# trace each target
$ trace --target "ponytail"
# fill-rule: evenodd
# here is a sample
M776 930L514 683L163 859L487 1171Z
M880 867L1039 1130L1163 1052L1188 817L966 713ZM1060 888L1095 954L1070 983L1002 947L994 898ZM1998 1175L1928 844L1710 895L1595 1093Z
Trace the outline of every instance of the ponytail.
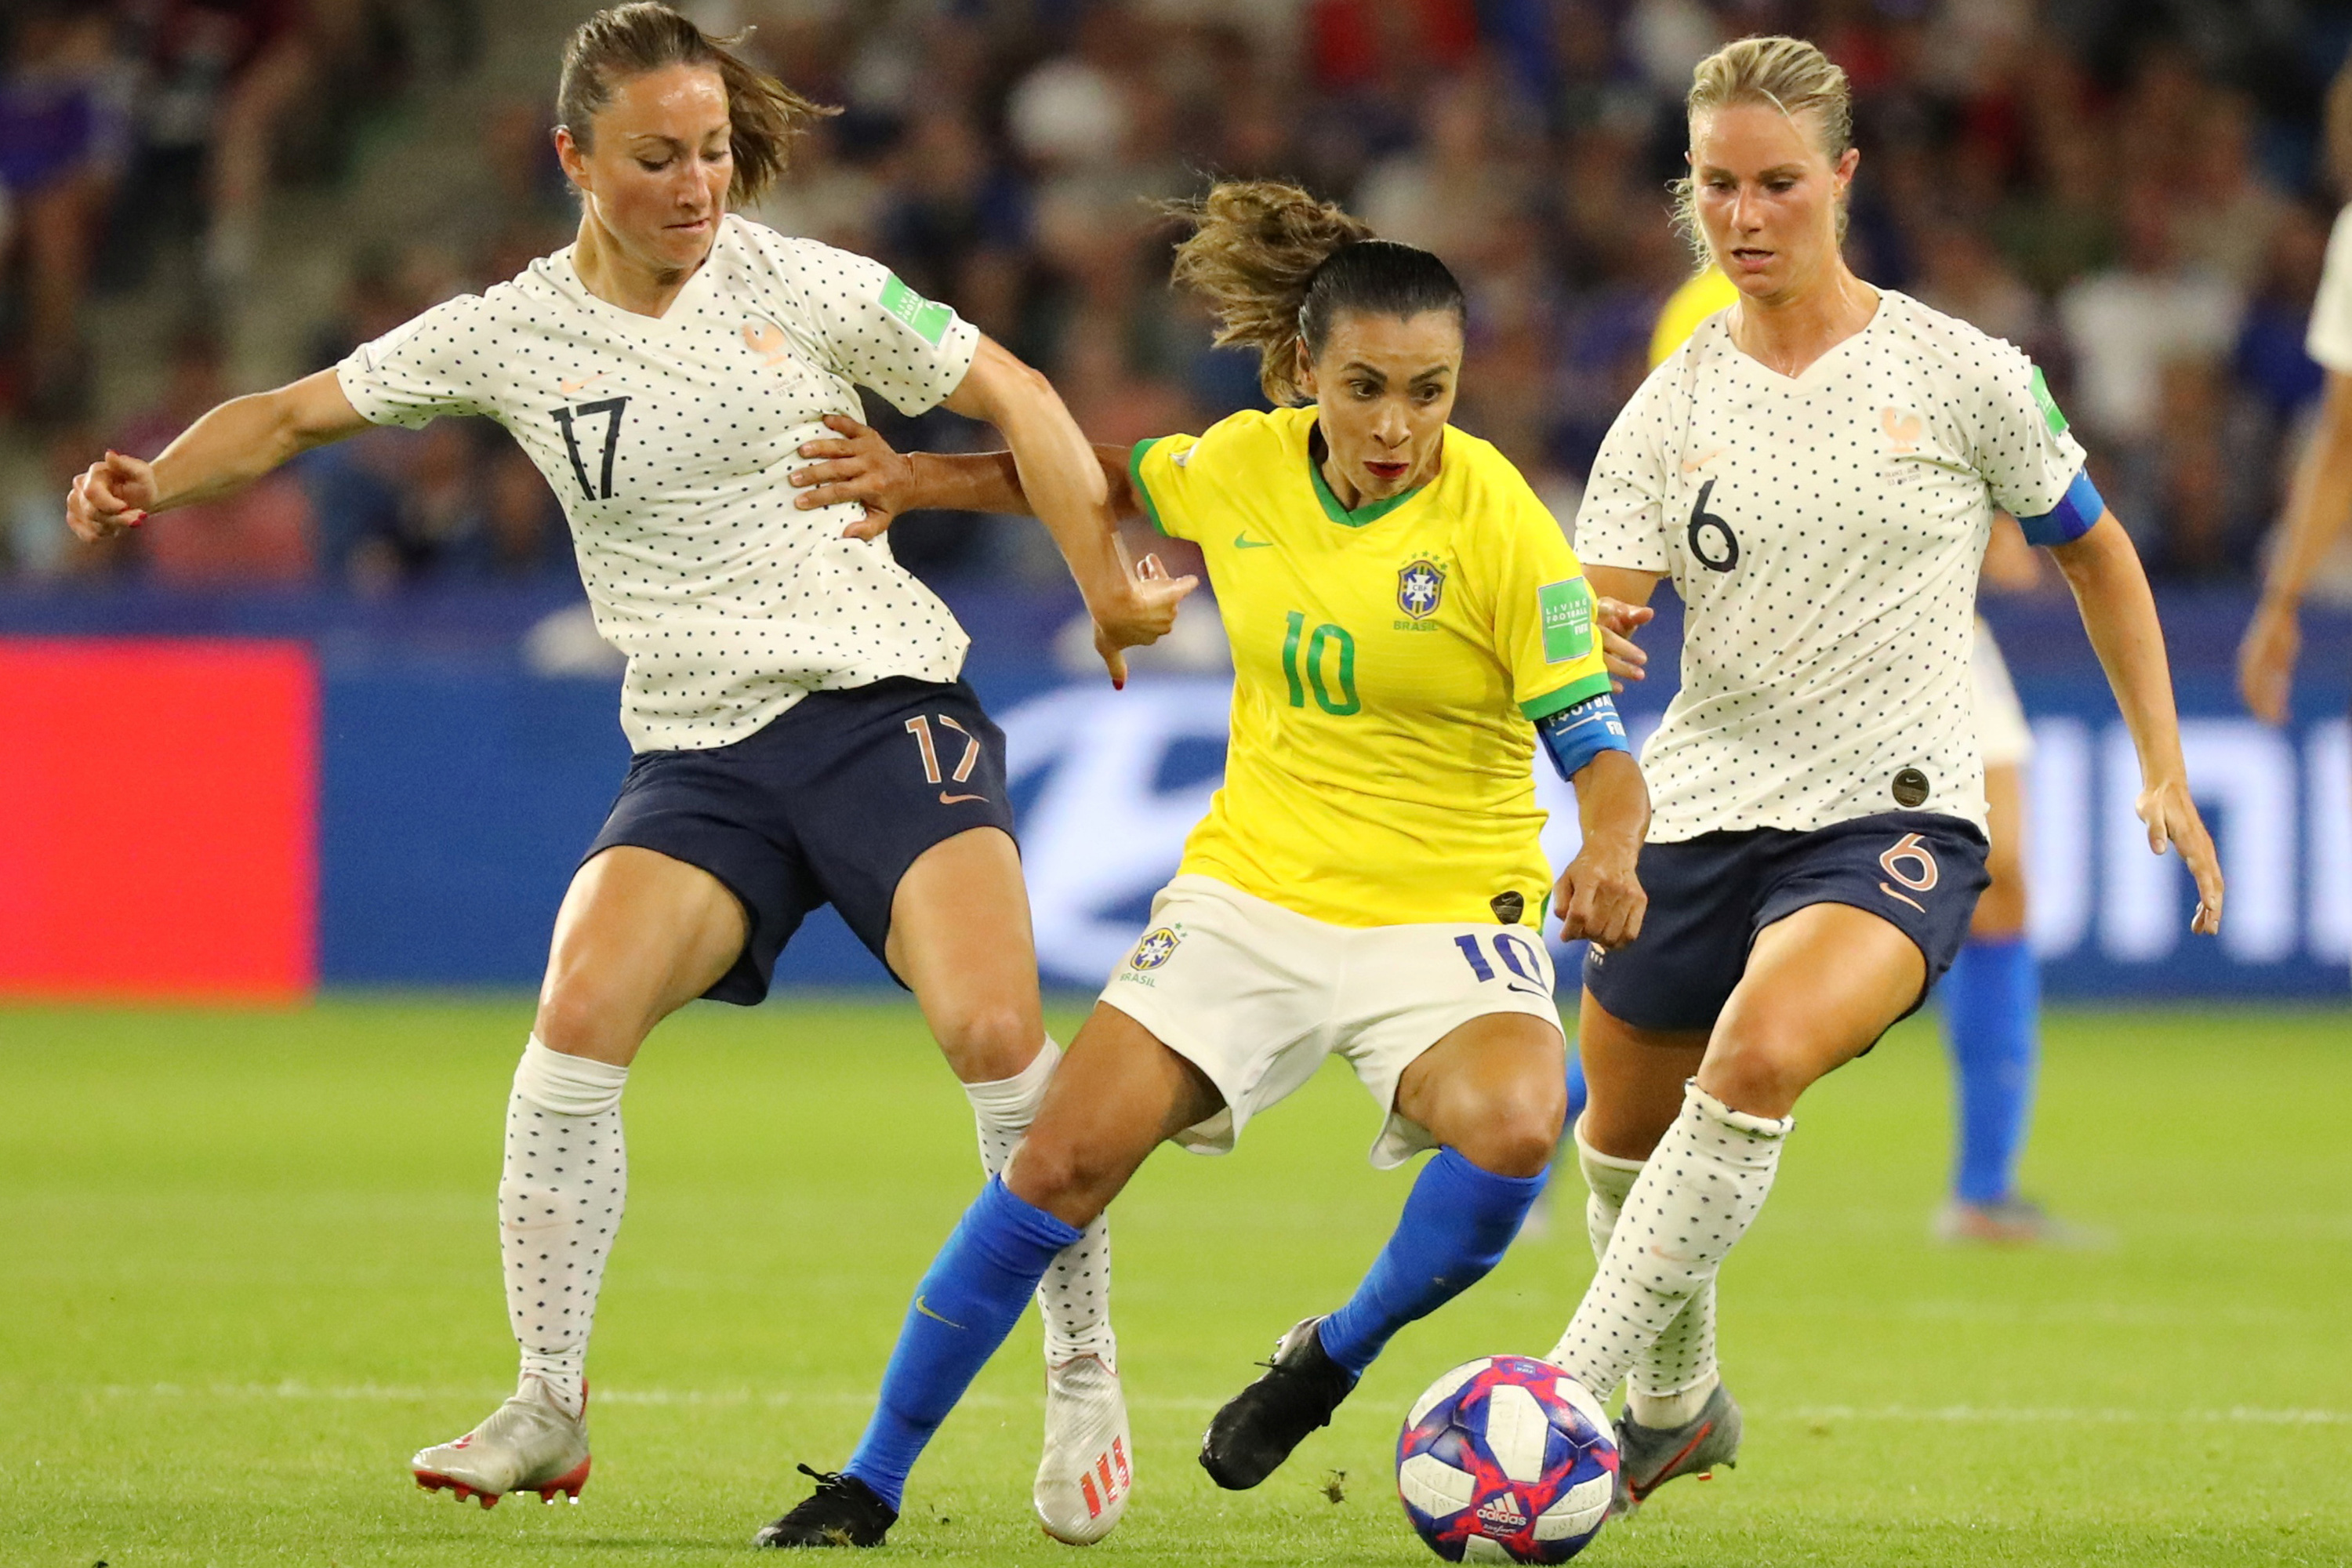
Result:
M1337 206L1290 184L1262 181L1219 184L1193 201L1169 204L1162 209L1194 231L1178 247L1171 277L1208 299L1219 321L1215 344L1255 346L1260 354L1260 384L1270 402L1291 405L1305 400L1297 381L1299 344L1310 361L1318 354L1338 315L1352 309L1410 318L1428 310L1464 310L1461 285L1435 256L1416 247L1375 238L1369 227Z

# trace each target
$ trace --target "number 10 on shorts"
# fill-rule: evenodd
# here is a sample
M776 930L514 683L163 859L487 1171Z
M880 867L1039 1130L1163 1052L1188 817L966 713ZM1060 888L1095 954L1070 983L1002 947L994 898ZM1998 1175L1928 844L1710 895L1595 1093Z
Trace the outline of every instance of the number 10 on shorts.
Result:
M1491 944L1496 959L1509 974L1535 988L1540 994L1549 994L1541 955L1529 940L1512 931L1496 931L1485 941ZM1496 978L1497 969L1487 958L1479 934L1463 934L1453 939L1479 982L1484 983ZM1507 980L1507 986L1515 990L1522 988Z

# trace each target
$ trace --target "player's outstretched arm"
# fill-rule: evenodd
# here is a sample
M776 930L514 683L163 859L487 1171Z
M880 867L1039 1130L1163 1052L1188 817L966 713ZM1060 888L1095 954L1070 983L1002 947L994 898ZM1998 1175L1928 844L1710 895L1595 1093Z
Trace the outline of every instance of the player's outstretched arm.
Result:
M1645 679L1646 653L1631 640L1637 630L1655 617L1648 605L1661 574L1620 567L1586 564L1585 572L1596 596L1596 619L1601 634L1604 661L1612 680L1612 691L1622 692L1626 683Z
M2200 900L2191 929L2207 935L2218 931L2222 911L2223 883L2214 847L2189 793L2165 647L2147 579L2131 541L2111 511L2105 511L2091 530L2071 542L2052 546L2052 553L2074 593L2086 631L2108 677L2137 752L2143 782L2137 812L2147 827L2151 850L2159 855L2177 845L2196 880Z
M1554 895L1561 915L1563 941L1591 940L1609 949L1628 943L1640 935L1647 902L1635 870L1651 815L1646 784L1631 753L1621 750L1603 750L1572 776L1583 838L1578 854L1561 876Z
M68 491L67 522L79 539L91 542L141 523L151 513L232 495L301 452L367 429L331 370L320 372L274 391L231 399L202 416L151 462L110 451L77 479Z
M803 444L798 455L814 461L790 476L792 484L802 491L794 504L803 510L844 503L862 505L866 514L844 529L844 536L868 540L881 536L903 512L926 509L1034 516L1010 450L971 454L898 453L876 430L847 416L827 415L824 421L835 437ZM1141 516L1143 509L1128 466L1128 448L1095 443L1092 450L1104 475L1109 508L1120 519Z
M2294 477L2284 510L2284 535L2270 564L2262 599L2239 650L2240 690L2248 708L2266 723L2284 723L2300 642L2299 608L2308 583L2326 552L2352 515L2352 376L2330 371L2315 433Z
M1125 683L1124 648L1151 643L1171 629L1178 603L1198 584L1195 577L1171 578L1151 557L1141 571L1131 568L1120 541L1103 469L1092 447L1045 377L984 336L969 372L946 405L954 411L992 424L1007 437L1022 492L1065 556L1095 623L1097 647L1117 685Z

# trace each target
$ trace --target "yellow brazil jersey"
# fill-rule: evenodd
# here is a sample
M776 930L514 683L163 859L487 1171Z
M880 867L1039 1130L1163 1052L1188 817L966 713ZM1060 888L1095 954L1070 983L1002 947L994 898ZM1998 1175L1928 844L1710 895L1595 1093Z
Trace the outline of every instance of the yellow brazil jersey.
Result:
M1739 295L1736 286L1719 268L1711 265L1679 287L1664 304L1654 330L1649 351L1649 363L1654 368L1681 346L1702 321L1736 302Z
M1162 533L1196 542L1205 557L1236 668L1225 782L1188 841L1181 872L1206 875L1313 919L1349 927L1466 921L1538 924L1550 884L1532 784L1532 722L1609 689L1587 584L1560 528L1515 468L1486 442L1447 428L1438 477L1419 489L1349 511L1339 505L1308 455L1316 414L1309 408L1234 414L1197 437L1176 435L1138 444L1129 463L1150 516Z

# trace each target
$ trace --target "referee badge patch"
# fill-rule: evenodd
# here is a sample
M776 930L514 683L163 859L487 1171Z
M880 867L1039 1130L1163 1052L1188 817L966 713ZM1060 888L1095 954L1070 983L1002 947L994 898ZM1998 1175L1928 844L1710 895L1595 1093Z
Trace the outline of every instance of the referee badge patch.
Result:
M1538 598L1543 650L1546 663L1570 662L1588 656L1593 647L1593 599L1588 585L1581 576L1539 586Z
M1398 575L1397 602L1401 610L1414 621L1420 621L1435 613L1441 603L1446 574L1441 567L1426 558L1415 560L1400 569Z

